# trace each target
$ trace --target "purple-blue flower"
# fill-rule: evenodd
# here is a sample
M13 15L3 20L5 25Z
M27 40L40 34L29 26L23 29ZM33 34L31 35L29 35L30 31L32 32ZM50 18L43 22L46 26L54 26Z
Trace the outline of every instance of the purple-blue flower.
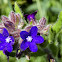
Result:
M5 55L5 51L10 52L8 53L12 52L13 48L12 44L13 46L14 44L14 39L11 35L10 37L8 31L4 28L2 33L0 33L0 50L4 50L3 51Z
M37 52L38 49L36 44L40 44L44 42L44 38L41 36L37 35L38 28L35 26L33 26L30 30L29 32L23 31L20 32L20 35L23 40L20 46L21 50L23 50L23 51L27 49L29 46L30 51L35 52Z
M35 12L29 15L25 15L25 18L26 16L29 21L34 20L35 22L35 16L37 12L36 10Z

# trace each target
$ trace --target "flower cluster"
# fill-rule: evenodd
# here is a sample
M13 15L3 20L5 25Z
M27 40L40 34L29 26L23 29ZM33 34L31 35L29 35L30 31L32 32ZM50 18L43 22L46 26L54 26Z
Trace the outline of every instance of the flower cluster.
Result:
M6 52L4 51L12 52L13 48L12 45L14 45L14 39L11 35L10 37L8 31L4 28L2 32L1 34L0 32L0 50L3 50L4 54Z
M44 30L45 32L45 29L48 30L45 26L46 21L44 17L39 21L39 23L36 22L35 16L37 12L36 10L34 13L33 13L29 15L25 15L25 18L26 16L29 21L29 24L32 20L33 24L32 25L28 25L26 28L24 25L23 19L19 16L21 15L17 13L16 15L13 11L12 11L9 16L10 17L2 16L1 20L2 18L2 23L0 25L0 50L3 50L3 53L8 56L9 56L9 54L14 50L12 49L17 50L16 55L17 57L20 56L21 52L22 50L22 52L28 49L29 51L27 52L31 51L29 52L37 52L38 49L37 44L40 44L44 42L44 38L40 35L38 35L39 32L41 34L42 32L42 35ZM18 51L18 50L20 50L19 54ZM17 48L14 48L15 47Z
M14 38L18 38L20 36L19 32L20 34L21 29L18 28L21 28L23 26L23 22L21 18L19 13L16 13L16 15L13 11L11 12L10 13L8 17L7 17L3 15L1 18L2 19L2 23L0 24L1 28L0 26L1 29L6 28L8 30L9 34L11 34ZM21 24L21 25L20 26L20 24Z
M44 41L43 37L37 35L38 28L35 26L33 26L30 30L29 32L23 31L21 31L20 35L23 40L23 42L22 42L20 47L21 49L22 50L26 50L29 46L29 49L33 52L37 52L38 48L37 48L36 44L40 44L44 42Z

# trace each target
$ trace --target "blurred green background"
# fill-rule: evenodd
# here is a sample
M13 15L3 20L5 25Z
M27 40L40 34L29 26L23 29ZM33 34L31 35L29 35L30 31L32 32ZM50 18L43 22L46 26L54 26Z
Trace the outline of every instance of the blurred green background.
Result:
M29 14L37 10L38 10L38 12L36 16L37 21L38 20L42 17L44 17L42 16L46 17L48 22L55 22L57 19L59 13L62 9L62 0L0 0L0 18L2 14L3 15L7 15L11 12L10 11L14 10L14 2L16 1L18 4L20 8L23 12L23 14Z
M11 11L15 11L14 7L14 3L17 2L17 3L20 8L21 11L22 9L22 13L25 14L30 14L35 11L38 10L38 13L36 15L36 19L38 20L42 18L43 17L45 17L47 19L47 23L50 24L50 23L53 24L57 21L58 16L60 12L61 10L62 12L62 0L0 0L0 19L2 14L3 15L8 16ZM23 57L22 58L18 60L14 57L10 57L10 62L49 62L47 57L47 53L46 55L41 48L38 49L40 49L37 53L33 53L30 60L29 61L25 59L27 58ZM59 56L59 60L61 60L58 62L62 62L62 45L61 47L62 43L62 38L61 40L62 36L62 29L59 34L61 35L56 34L58 35L58 39L59 39L58 41L61 41L59 43L59 47L58 48L61 50L58 50L59 51L61 52L59 53L58 54L60 55L61 53L61 57ZM0 62L7 62L6 56L1 52L0 53ZM54 46L53 44L49 46L52 47L51 50L55 49L54 50L52 53L53 53L53 56L57 51L57 46L56 49L55 47L54 49L55 45ZM52 36L53 38L55 33L51 33L51 31L49 36L51 37ZM57 40L57 39L55 40L56 42ZM56 58L57 59L58 61L58 58ZM51 46L53 45L53 47ZM47 47L48 49L48 46Z

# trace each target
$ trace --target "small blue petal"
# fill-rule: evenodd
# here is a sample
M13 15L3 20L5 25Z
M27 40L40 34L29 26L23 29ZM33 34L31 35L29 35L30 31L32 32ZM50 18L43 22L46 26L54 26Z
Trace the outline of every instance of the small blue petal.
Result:
M40 44L44 42L44 38L41 36L35 36L34 38L33 36L33 41L31 41L37 43L35 44Z
M28 37L29 33L25 31L21 31L20 34L20 35L22 39L26 39Z
M9 34L6 28L4 28L2 33L4 37L8 37L9 35Z
M35 26L33 26L30 31L29 34L30 32L31 36L36 36L37 34L38 28Z
M33 42L32 41L29 45L29 49L33 52L37 52L38 49L36 44Z
M6 47L8 52L12 52L13 48L12 45L8 44Z
M13 36L9 36L11 39L10 43L12 44L10 45L14 45L14 40Z
M3 36L0 32L0 38L4 37Z
M4 44L1 43L0 46L0 50L3 50L5 48Z
M4 38L2 34L0 32L0 43L4 42Z
M24 50L23 51L27 49L29 45L29 42L23 41L21 44L20 48L22 49L20 50Z
M2 34L0 32L0 50L11 52L12 52L13 48L12 46L14 43L14 39L11 35L10 37L8 32L4 27Z

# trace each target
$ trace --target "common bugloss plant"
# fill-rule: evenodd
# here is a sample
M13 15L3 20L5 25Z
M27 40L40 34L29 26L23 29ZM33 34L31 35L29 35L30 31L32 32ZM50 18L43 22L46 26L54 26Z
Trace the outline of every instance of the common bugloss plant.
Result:
M25 56L26 54L26 57L29 61L30 57L31 52L32 53L34 54L34 52L38 52L40 48L42 52L46 54L48 59L50 60L52 57L53 61L56 59L57 59L55 52L57 51L52 50L56 48L58 51L58 46L57 48L58 43L56 39L57 39L59 35L60 34L57 34L59 31L60 30L56 31L57 29L58 28L55 28L58 23L58 22L55 24L54 25L50 24L47 25L46 22L47 22L45 17L43 17L38 21L37 21L35 16L37 13L37 11L33 12L34 13L27 15L29 14L24 15L24 17L23 16L22 18L20 13L16 13L17 11L16 12L12 11L11 11L8 17L3 15L4 16L1 16L0 31L0 51L2 50L5 55L7 56L8 60L8 62L9 62L9 56L13 56L11 54L13 54L13 50L15 52L14 55L15 53L14 57L18 58L19 60L23 55ZM25 16L27 19L27 20L24 19ZM59 30L60 28L62 27L58 27ZM59 18L61 18L60 16ZM61 26L61 24L59 25ZM54 37L55 39L53 39ZM55 48L52 48L53 47ZM58 56L58 53L57 54Z
M16 52L16 57L18 57L18 55L20 55L21 52L25 51L27 49L29 50L30 49L31 52L37 52L38 49L36 44L40 44L44 42L44 38L42 36L39 35L37 35L38 32L38 28L36 27L36 25L34 26L34 24L33 25L31 25L32 27L28 26L28 27L30 27L29 32L27 31L26 30L24 26L23 31L22 28L24 24L23 19L22 18L20 18L20 14L16 14L13 11L10 13L9 17L6 17L6 16L2 16L1 20L2 19L0 30L1 33L0 33L0 40L1 42L0 42L0 50L3 50L3 53L8 57L10 56L10 54L14 49L13 47L17 46L17 48L15 48L15 50L17 50ZM27 19L29 19L29 22L32 19L32 21L35 21L35 15L36 13L33 13L34 14L28 15ZM18 53L18 50L20 50L20 52ZM15 45L17 43L17 45ZM19 25L21 25L19 26ZM29 48L29 49L28 49ZM28 52L29 52L29 51Z

